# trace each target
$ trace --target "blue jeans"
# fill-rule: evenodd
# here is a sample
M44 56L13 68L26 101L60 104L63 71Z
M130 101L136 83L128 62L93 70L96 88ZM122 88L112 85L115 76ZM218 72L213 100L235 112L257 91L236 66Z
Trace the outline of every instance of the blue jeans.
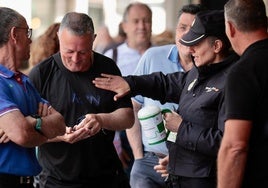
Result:
M166 179L160 176L162 175L158 173L154 170L154 166L158 164L158 162L159 158L154 154L149 152L144 153L144 158L140 159L134 161L131 172L130 177L130 182L131 188L165 188L166 186L164 181Z

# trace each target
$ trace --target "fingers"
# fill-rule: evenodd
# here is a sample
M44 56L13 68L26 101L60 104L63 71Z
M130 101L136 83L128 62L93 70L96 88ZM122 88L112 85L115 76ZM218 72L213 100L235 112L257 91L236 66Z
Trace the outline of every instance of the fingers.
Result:
M111 87L110 83L111 85L111 78L94 78L96 79L92 81L94 85L98 88L112 91Z
M0 143L6 143L10 140L9 139L8 137L2 129L0 129Z
M37 111L38 115L39 115L43 117L47 116L47 115L51 114L51 108L47 103L43 103L41 101L38 105L38 113Z
M88 114L86 115L85 116L85 117L78 125L74 126L73 130L76 131L82 129L86 129L88 133L92 136L96 134L101 130L101 126L97 118L97 115L93 114Z
M165 157L161 159L159 159L159 164L154 166L154 170L156 170L156 172L161 174L162 177L166 177L168 176L168 172L167 167L169 159L167 155L166 157Z
M85 129L78 129L80 130L73 131L69 133L66 133L64 136L64 140L69 143L74 143L87 138L91 136L89 132L89 130Z
M114 75L102 73L101 76L105 78L114 78L115 76Z

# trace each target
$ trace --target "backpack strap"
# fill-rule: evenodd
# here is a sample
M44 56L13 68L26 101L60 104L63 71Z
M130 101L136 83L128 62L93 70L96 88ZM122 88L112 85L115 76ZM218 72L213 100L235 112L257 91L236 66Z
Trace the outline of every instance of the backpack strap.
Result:
M113 54L112 53L112 58L115 62L117 65L117 58L118 52L117 48L113 48L112 50Z

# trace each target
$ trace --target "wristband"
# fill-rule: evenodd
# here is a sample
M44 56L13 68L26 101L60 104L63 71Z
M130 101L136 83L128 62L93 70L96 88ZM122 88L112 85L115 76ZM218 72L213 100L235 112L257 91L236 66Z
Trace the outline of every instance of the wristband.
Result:
M38 115L32 115L32 117L36 119L36 123L35 127L34 127L36 131L41 132L42 124L42 120L40 116Z

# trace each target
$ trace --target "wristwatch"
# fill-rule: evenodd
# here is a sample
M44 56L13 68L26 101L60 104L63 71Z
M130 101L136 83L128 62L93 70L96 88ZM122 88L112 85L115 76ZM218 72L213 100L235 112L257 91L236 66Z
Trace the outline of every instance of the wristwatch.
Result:
M43 131L41 131L42 125L42 121L41 116L40 116L36 114L34 115L32 115L30 116L36 119L36 124L34 128L36 128L34 129L40 133Z

